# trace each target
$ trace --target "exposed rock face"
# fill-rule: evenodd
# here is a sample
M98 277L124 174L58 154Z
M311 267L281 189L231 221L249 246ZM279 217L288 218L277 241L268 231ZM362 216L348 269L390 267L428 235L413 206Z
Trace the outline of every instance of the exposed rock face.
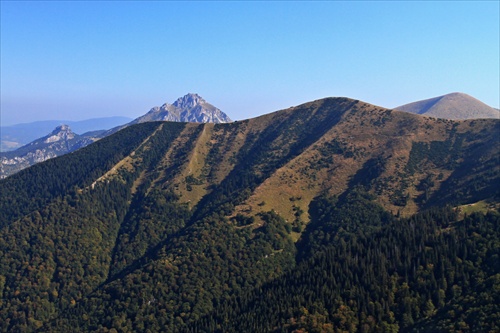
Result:
M0 178L4 178L34 164L39 163L58 156L71 152L87 145L97 140L90 137L77 135L72 131L68 125L60 125L54 129L51 133L24 146L14 151L2 153L0 153L0 161L1 165L0 174Z
M70 140L74 138L76 134L72 132L68 125L61 125L57 127L56 127L49 137L44 140L44 143L49 143L56 142L62 140Z
M199 95L190 93L178 99L172 104L166 103L159 107L154 107L146 114L134 120L131 124L140 123L150 121L165 121L186 122L209 123L227 123L232 121L224 112L207 102Z
M173 104L175 106L182 109L190 109L195 107L201 104L208 104L202 97L197 94L189 93L184 96L177 99Z

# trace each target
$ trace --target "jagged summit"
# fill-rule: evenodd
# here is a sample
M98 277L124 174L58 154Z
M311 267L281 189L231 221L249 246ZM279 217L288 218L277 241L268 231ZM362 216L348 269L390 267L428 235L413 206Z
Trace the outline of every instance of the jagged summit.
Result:
M60 124L62 125L56 126L56 127L52 133L54 133L64 131L71 131L71 130L70 126L65 124Z
M197 106L198 105L206 104L207 103L202 97L195 93L189 93L184 96L177 99L173 104L175 106L179 108L193 108Z
M72 131L69 125L63 124L58 126L45 138L44 142L47 143L53 142L61 140L67 140L72 139L74 138L76 134Z
M209 123L227 123L232 121L225 113L208 102L196 93L189 93L184 96L179 98L172 104L166 103L159 107L158 106L154 107L146 114L134 120L132 123L133 124L151 121L165 121L186 122Z
M487 118L494 118L498 119L500 115L499 111L487 105L473 97L464 93L457 92L411 103L396 107L395 109L422 115L455 120Z

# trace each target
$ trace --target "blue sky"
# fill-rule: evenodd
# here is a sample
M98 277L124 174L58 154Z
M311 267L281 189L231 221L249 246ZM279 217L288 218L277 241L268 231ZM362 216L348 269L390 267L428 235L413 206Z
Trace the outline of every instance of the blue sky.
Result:
M500 75L500 10L498 1L388 2L321 2L185 2L83 1L79 2L43 1L29 2L1 1L1 125L50 119L75 120L116 115L134 117L144 114L152 107L172 101L189 92L196 92L235 119L246 119L327 96L345 96L386 107L392 107L453 92L465 92L494 107L499 107Z

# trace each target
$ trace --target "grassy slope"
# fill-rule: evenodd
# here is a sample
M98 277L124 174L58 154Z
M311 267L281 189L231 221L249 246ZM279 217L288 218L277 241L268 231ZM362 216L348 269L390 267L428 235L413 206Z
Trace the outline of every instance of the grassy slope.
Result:
M498 119L500 114L497 110L466 94L462 93L452 93L446 95L411 103L397 107L396 109L404 111L433 117L449 119L467 119L490 118Z

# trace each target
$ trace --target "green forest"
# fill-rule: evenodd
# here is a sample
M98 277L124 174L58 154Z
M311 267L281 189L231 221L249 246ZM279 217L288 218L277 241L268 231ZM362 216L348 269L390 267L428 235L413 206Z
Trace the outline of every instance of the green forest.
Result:
M405 142L406 160L393 154L370 154L363 143L341 139L333 130L349 117L359 117L382 128L407 121L409 131L421 125L386 110L372 110L371 121L366 107L349 99L329 99L257 120L216 125L155 122L131 126L78 151L36 165L0 181L0 332L491 332L500 331L500 213L498 209L500 180L494 133L482 134L482 129L498 129L498 121L459 132L453 123L431 123L448 128L443 140ZM304 186L299 195L287 195L282 204L270 195L253 206L248 203L266 187L274 175L295 163L318 183L329 184L341 176L336 161L347 161L353 166L343 188ZM380 195L394 189L407 195L390 211ZM458 209L458 205L480 202L483 208L475 213ZM281 213L285 204L293 208L293 220ZM399 211L413 204L417 213L403 214ZM387 174L396 163L401 175ZM271 194L278 197L285 191L277 186ZM203 193L195 204L185 197L195 198L194 193ZM287 181L302 181L297 173ZM305 165L296 161L307 155Z

